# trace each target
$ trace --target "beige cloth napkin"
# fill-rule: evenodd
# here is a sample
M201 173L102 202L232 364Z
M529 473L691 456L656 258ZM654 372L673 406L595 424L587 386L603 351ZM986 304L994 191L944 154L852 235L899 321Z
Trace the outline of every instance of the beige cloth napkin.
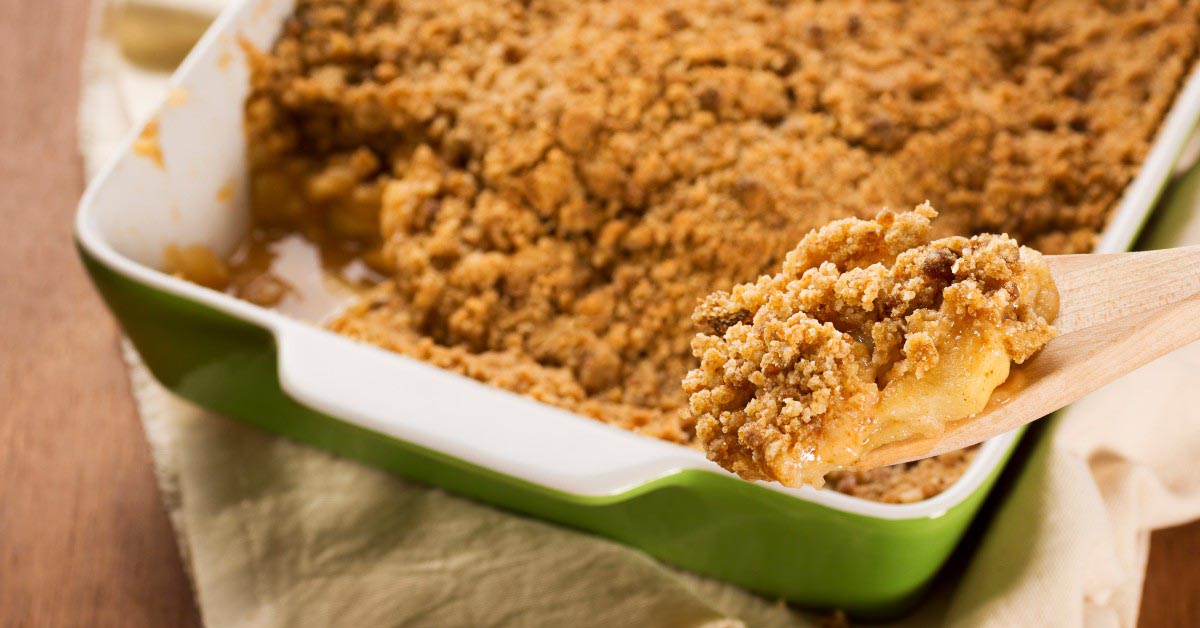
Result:
M636 551L608 541L487 507L225 420L175 398L154 382L131 348L127 350L131 379L166 502L208 626L810 626L814 618L737 588L668 568ZM981 538L973 540L920 607L900 624L918 626L1133 626L1136 622L1150 530L1200 517L1200 472L1194 454L1200 447L1200 343L1147 366L1069 408L1047 427ZM222 0L126 0L137 27L118 28L109 4L98 0L87 47L80 124L81 145L89 175L111 154L118 141L163 91L164 73L130 63L117 40L143 60L157 50L169 61L195 37L195 23ZM1180 181L1143 244L1155 248L1200 241L1200 169Z

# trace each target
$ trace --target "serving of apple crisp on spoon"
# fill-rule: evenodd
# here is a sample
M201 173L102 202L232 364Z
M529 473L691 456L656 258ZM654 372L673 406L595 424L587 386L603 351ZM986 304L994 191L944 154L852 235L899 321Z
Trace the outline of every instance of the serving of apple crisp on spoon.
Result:
M1004 235L988 234L930 240L931 222L937 213L927 203L907 212L882 211L874 220L842 219L808 234L786 258L780 272L703 299L693 317L703 330L692 343L700 365L683 380L698 438L710 459L747 479L773 480L789 486L820 485L831 471L867 469L953 451L1032 421L1200 335L1200 251L1185 249L1147 254L1044 256ZM1175 324L1147 335L1147 317L1165 317Z

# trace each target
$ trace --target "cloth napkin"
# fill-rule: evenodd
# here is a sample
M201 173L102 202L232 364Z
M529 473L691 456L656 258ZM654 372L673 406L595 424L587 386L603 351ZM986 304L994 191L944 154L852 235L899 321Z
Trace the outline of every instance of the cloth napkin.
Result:
M637 551L606 540L484 506L227 420L173 397L153 380L133 350L126 345L131 383L154 458L159 482L206 625L247 627L288 626L813 626L830 622L731 586L666 567ZM1193 455L1200 447L1200 344L1195 344L1155 362L1089 396L1032 431L1021 470L1004 484L1005 494L979 533L970 536L924 602L897 626L1135 626L1151 530L1200 518L1200 471ZM89 177L112 154L120 139L162 94L167 73L223 0L128 0L120 5L97 0L86 47L79 139ZM1155 249L1200 242L1200 168L1181 175L1141 245Z

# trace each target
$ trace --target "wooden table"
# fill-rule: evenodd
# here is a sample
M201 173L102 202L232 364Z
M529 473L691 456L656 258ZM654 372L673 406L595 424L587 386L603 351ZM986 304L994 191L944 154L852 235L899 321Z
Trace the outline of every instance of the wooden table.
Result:
M83 182L76 146L75 112L79 94L79 62L87 8L83 0L0 0L0 249L0 626L199 626L198 615L153 478L152 465L129 394L125 370L118 356L118 329L87 282L70 242L71 220ZM1141 623L1145 626L1200 626L1200 523L1155 533Z

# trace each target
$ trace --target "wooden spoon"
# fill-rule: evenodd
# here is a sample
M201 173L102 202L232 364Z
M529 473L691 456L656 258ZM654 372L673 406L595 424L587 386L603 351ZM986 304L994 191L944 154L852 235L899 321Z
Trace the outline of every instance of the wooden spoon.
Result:
M885 445L866 454L859 468L866 469L925 458L970 446L1041 418L1158 357L1200 338L1200 246L1134 253L1046 256L1060 295L1060 312L1054 323L1060 334L1025 364L1013 368L1008 379L994 391L985 410L971 417L948 424L944 433L938 438L916 438Z

